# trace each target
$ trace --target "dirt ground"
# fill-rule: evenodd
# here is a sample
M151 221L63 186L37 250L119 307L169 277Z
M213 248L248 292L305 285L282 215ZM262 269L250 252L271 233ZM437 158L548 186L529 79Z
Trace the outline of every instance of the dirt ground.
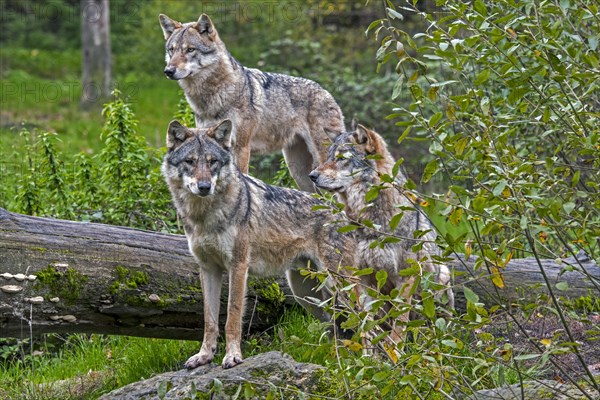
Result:
M542 351L560 348L573 341L577 344L579 355L572 351L558 352L552 357L553 363L549 362L541 369L543 375L539 378L556 380L563 383L571 379L589 379L585 370L586 366L595 377L600 377L600 313L591 313L584 315L566 315L567 323L572 339L564 328L559 316L547 310L540 309L526 316L518 312L513 314L515 318L505 314L492 316L492 323L481 330L490 333L496 338L501 338L506 343L510 343L513 347L514 355L536 353ZM540 358L536 358L526 364L533 365L540 362Z

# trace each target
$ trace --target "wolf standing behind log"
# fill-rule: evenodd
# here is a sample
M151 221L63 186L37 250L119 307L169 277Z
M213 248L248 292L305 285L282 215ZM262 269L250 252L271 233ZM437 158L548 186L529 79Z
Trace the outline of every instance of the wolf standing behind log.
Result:
M314 188L307 174L326 158L326 143L344 131L343 115L332 95L313 81L244 67L228 52L213 23L207 15L202 14L196 22L180 23L162 14L159 18L166 42L166 67L164 71L167 77L179 82L194 113L197 128L206 128L227 118L233 122L233 145L237 163L243 173L248 173L250 150L262 153L283 149L283 153L291 175L302 190L314 192Z
M169 124L167 135L168 152L165 157L162 169L178 212L184 222L184 227L190 250L200 264L202 291L204 302L204 337L200 351L186 362L186 367L192 368L211 362L216 351L222 272L227 271L229 275L229 292L226 326L226 353L222 363L224 368L230 368L242 362L241 346L241 331L248 272L260 275L280 275L287 273L288 282L297 300L322 319L328 319L320 308L312 307L305 297L326 298L314 291L315 284L300 274L297 269L306 267L308 261L317 269L337 270L339 266L355 265L354 252L355 246L348 237L338 232L334 218L327 210L313 211L311 207L321 204L307 192L272 186L250 176L242 174L234 164L230 150L232 126L228 119L208 129L188 129L175 120Z
M416 276L402 277L398 272L417 264L422 272L434 274L435 282L444 286L440 293L446 295L449 308L454 308L454 296L450 284L450 272L447 266L436 262L432 259L441 253L435 242L436 235L429 221L422 211L415 209L413 203L395 187L388 187L380 191L376 199L367 202L366 195L372 186L381 184L380 174L392 176L395 163L382 137L375 132L358 125L355 131L343 133L335 139L328 152L327 160L309 175L317 187L335 193L340 203L344 204L346 213L349 218L356 221L367 220L380 227L383 232L401 239L396 243L387 243L383 247L370 245L379 237L384 236L367 229L359 229L353 232L356 240L359 262L362 267L370 267L376 270L382 269L388 272L388 281L382 290L388 293L395 288L399 289L406 301L410 304L412 289ZM402 338L402 329L392 321L392 339L397 342ZM401 218L392 229L389 228L394 216L399 213L403 213ZM407 180L400 170L396 177L397 183L402 184ZM404 321L408 320L409 315L407 311L401 317ZM415 252L412 247L420 243L421 247ZM418 231L425 234L415 236Z

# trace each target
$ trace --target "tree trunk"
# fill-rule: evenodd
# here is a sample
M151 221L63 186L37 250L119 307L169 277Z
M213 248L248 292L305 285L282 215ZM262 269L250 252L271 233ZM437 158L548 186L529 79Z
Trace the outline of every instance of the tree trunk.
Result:
M82 72L82 90L81 105L85 108L97 103L101 100L109 97L112 86L112 77L111 72L112 64L110 34L109 0L81 0L81 32L83 59Z
M202 326L202 296L197 265L189 253L185 237L100 224L67 221L19 215L0 209L0 337L29 337L29 322L34 335L51 332L84 332L184 339L200 339ZM489 294L511 300L547 291L535 259L515 259L502 271L505 289L497 289L486 276L473 280L481 271L473 272L474 260L457 260L451 264L456 274L457 308L461 309L461 285L466 284L485 302ZM279 278L280 291L268 280L251 280L246 317L247 330L260 331L273 325L281 313L284 302L293 303L284 278ZM553 260L543 260L544 269L552 284L568 282L568 291L555 290L557 294L575 297L599 292L600 268L589 260L578 265L573 258L560 263ZM222 289L221 323L225 321L227 287ZM585 279L580 271L564 272L568 262L579 269L583 267L589 276Z

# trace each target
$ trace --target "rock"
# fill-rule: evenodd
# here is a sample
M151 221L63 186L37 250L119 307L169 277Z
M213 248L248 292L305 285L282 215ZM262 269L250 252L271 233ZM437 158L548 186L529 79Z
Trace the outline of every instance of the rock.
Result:
M569 384L565 384L551 380L541 380L539 381L527 381L523 383L523 392L521 392L521 388L519 384L492 389L481 390L468 397L469 400L537 400L543 399L546 400L562 400L583 399L587 398L576 386ZM600 398L598 392L593 391L593 389L586 388L591 398Z
M198 394L198 398L203 398L200 393L207 394L211 392L211 399L228 399L234 396L243 384L255 391L251 398L264 399L271 390L279 398L295 398L298 392L309 393L318 393L318 386L323 383L324 368L314 364L296 362L288 355L273 351L248 358L242 364L230 369L224 369L219 365L211 364L199 367L193 370L182 370L160 374L149 379L133 383L104 395L101 400L143 400L160 399L158 391L166 392L163 399L172 399L193 398L194 387ZM242 390L248 390L245 386Z

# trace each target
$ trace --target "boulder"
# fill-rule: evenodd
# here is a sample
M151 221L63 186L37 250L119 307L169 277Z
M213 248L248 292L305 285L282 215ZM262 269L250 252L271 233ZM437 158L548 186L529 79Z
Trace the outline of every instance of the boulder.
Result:
M243 394L238 398L247 398L266 399L271 392L277 398L294 399L292 398L308 397L301 394L318 393L319 386L323 384L324 368L314 364L296 362L291 356L273 351L244 359L243 363L231 369L224 369L219 365L211 364L199 367L193 370L182 370L164 373L145 380L139 381L120 388L102 396L100 400L134 400L202 398L219 399L230 399L238 393Z

